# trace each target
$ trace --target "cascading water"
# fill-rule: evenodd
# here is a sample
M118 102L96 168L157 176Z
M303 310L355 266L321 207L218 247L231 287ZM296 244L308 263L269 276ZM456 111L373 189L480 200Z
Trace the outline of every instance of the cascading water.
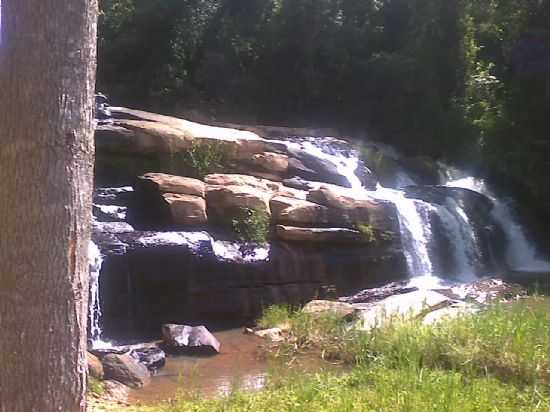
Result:
M99 277L103 260L100 250L94 242L90 242L89 247L89 263L90 271L89 284L90 291L89 314L89 338L93 349L94 348L100 348L109 345L101 339L102 331L100 322L102 314L100 304Z
M513 209L510 203L504 200L497 198L487 187L484 180L471 177L467 177L447 182L445 186L454 187L459 187L475 191L489 197L493 203L492 216L505 233L507 240L507 249L506 253L507 263L510 268L517 271L550 272L550 262L538 258L535 246L529 242L524 229L517 221L514 216Z
M474 263L477 257L477 251L478 249L475 235L467 216L453 198L447 198L445 204L436 206L436 212L452 247L453 253L455 260L457 277L461 280L466 281L472 281L475 277L475 267Z
M316 144L313 140L299 143L290 143L318 157L329 161L335 165L339 173L349 181L351 189L341 188L342 193L351 195L356 198L367 198L388 201L396 206L399 222L401 239L408 269L410 276L425 279L427 283L432 283L433 267L429 251L429 245L432 239L430 215L435 212L435 207L425 201L407 198L402 190L387 188L377 185L376 190L369 190L365 189L356 173L359 162L359 158L348 153L344 154L337 151L328 152L324 146ZM404 186L415 183L409 176L403 173L400 179Z

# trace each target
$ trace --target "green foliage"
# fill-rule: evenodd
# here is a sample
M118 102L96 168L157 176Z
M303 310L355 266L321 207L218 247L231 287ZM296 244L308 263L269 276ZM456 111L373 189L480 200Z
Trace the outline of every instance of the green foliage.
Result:
M247 208L241 208L233 218L231 222L232 230L241 241L260 243L264 243L268 240L270 225L270 219L268 214L263 211Z
M288 324L293 312L289 306L285 305L274 305L267 308L263 311L262 316L258 319L257 324L259 327L265 329L277 327Z
M386 143L394 144L409 154L422 154L457 162L490 172L518 185L527 196L544 207L550 206L550 180L545 178L550 149L548 138L550 102L550 70L544 68L530 72L530 56L522 56L516 49L523 43L547 47L550 42L550 6L548 1L482 0L443 1L439 0L392 1L388 0L250 0L245 3L233 0L101 0L98 87L112 95L116 103L133 105L180 114L195 108L210 115L241 121L345 126L355 130L377 131Z
M87 389L89 394L97 397L101 397L105 392L104 382L93 377L89 376L88 381L88 385Z
M200 142L193 142L192 146L187 150L178 154L179 158L179 165L185 169L186 174L194 177L201 178L208 174L215 173L227 172L228 164L228 157L224 149L223 144L214 142L210 143Z

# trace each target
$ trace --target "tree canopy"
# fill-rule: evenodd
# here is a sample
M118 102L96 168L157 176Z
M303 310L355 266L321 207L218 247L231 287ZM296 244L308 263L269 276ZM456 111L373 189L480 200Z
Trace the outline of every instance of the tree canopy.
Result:
M119 102L179 114L193 108L223 120L343 127L348 130L365 132L412 154L424 154L481 168L484 173L503 176L532 198L550 206L550 182L543 178L550 154L548 134L550 119L550 3L546 0L252 0L244 2L235 0L102 0L100 26L99 87L109 93Z

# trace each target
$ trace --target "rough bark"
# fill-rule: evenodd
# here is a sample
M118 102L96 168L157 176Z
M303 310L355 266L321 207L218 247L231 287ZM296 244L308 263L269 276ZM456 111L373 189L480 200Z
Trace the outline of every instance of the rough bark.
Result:
M2 16L0 54L0 412L69 412L85 410L86 366L85 362L88 282L88 246L90 234L91 198L93 171L93 134L92 111L95 71L97 0L2 0Z

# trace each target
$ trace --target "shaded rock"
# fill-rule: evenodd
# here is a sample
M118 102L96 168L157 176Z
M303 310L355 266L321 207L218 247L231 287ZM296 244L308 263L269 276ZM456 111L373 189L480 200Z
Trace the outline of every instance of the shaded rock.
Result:
M292 178L283 180L283 183L285 186L300 190L307 191L319 187L319 183L306 180L300 177L294 177Z
M103 366L99 358L92 354L88 352L86 354L87 358L88 372L88 374L93 377L97 379L102 380L104 377L104 371Z
M493 207L491 200L484 195L468 189L454 187L440 186L411 186L404 189L405 190L407 197L423 200L423 201L442 205L446 203L447 198L451 198L463 205L466 210L471 210L480 209L484 212L489 212Z
M309 180L324 182L334 184L345 187L351 187L349 180L344 176L340 174L336 165L330 161L315 156L303 149L299 149L294 147L289 147L288 152L291 158L289 160L289 174L297 176Z
M399 295L417 291L419 288L407 286L409 282L407 280L403 282L396 282L390 283L381 287L368 289L359 292L351 296L338 298L341 302L350 303L373 303L382 300L391 296Z
M157 347L144 347L140 348L135 348L130 351L130 355L139 362L144 365L150 370L153 371L162 368L165 364L166 356L165 352L161 349Z
M402 165L413 173L418 180L418 181L428 185L436 185L441 184L440 173L440 168L437 162L427 156L418 156L414 157L403 157L399 160Z
M315 314L321 314L330 313L342 318L347 319L352 318L354 315L356 310L352 305L347 303L334 301L322 300L315 300L308 303L304 306L302 310L304 313Z
M107 379L112 379L134 388L139 388L147 385L150 381L150 374L146 366L143 365L129 355L125 354L118 355L116 354L107 354L102 360L106 380Z
M204 198L205 197L206 187L205 183L197 179L160 173L148 173L138 178L143 182L150 182L150 183L154 189L161 193L170 193L183 194L197 196Z
M206 327L202 326L193 327L185 325L165 324L162 328L163 341L168 348L172 349L209 348L219 353L220 349L220 342L210 333Z
M180 194L167 193L162 195L164 199L168 204L171 214L173 223L177 225L188 226L195 226L204 225L207 223L206 202L202 197Z
M276 229L276 233L279 238L286 241L297 241L320 242L360 242L364 241L364 237L359 231L343 228L308 228L277 225Z

